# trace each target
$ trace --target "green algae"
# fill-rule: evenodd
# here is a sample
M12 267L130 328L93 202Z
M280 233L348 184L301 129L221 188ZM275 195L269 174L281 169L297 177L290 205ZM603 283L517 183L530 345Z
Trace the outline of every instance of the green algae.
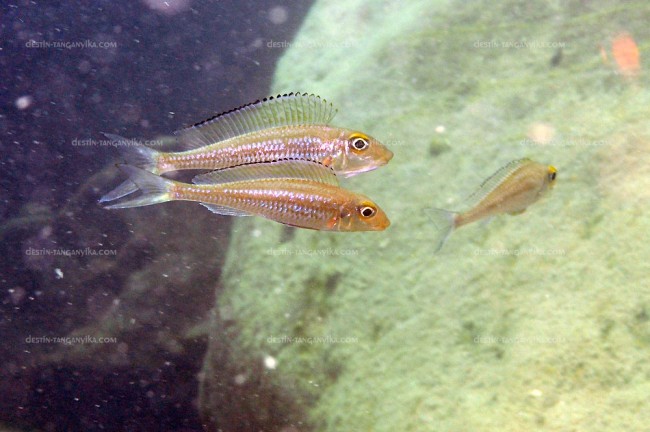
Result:
M625 82L598 53L621 28L632 33L644 51L650 9L641 2L612 6L605 2L534 3L370 2L355 0L344 4L317 1L290 50L278 64L273 92L307 90L333 101L340 110L334 123L364 130L388 145L396 155L386 167L342 182L345 187L368 194L387 212L393 224L386 232L341 234L298 230L286 237L283 228L263 220L237 221L217 307L227 311L238 333L232 342L243 362L260 365L267 354L278 360L276 369L264 371L264 378L291 392L306 428L321 431L457 431L579 430L638 430L650 420L639 408L649 403L648 328L647 305L650 300L650 249L642 234L650 231L647 159L649 145L647 77ZM456 209L481 181L508 161L525 156L558 166L559 182L552 194L518 217L499 217L487 226L469 226L455 233L441 252L434 255L434 229L426 213L432 207ZM552 142L541 146L529 137L530 126L539 122L554 128ZM284 334L293 338L333 337L322 343L269 343ZM536 45L521 48L505 47L501 43L520 41ZM480 47L480 41L498 41L497 47ZM561 43L562 59L554 60Z

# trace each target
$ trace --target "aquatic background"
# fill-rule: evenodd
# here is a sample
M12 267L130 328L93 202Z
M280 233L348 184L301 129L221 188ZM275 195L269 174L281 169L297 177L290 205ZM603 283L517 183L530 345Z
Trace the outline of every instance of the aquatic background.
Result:
M648 430L650 395L650 294L649 233L650 145L647 61L650 9L644 2L484 2L365 0L308 3L175 1L173 10L151 0L124 5L102 2L89 6L25 2L2 6L2 107L0 231L2 252L0 328L0 420L12 428L47 430L395 431ZM396 153L387 167L344 181L344 186L371 196L387 213L393 224L385 232L340 234L295 230L256 217L237 220L216 216L192 203L174 203L109 213L95 202L121 178L112 165L118 158L116 150L102 144L102 131L149 140L259 97L291 91L310 91L332 101L340 110L333 124L367 131ZM433 207L457 209L476 186L505 163L523 156L558 167L558 182L553 193L521 215L497 217L486 226L470 225L455 233L440 253L434 254L435 229L427 213ZM114 42L111 48L28 48L31 41ZM42 251L85 251L79 256L43 255ZM638 71L634 65L633 46L641 52Z
M194 336L178 342L180 334L205 319L213 302L232 221L184 205L119 213L103 210L96 201L122 178L114 166L120 154L100 133L109 132L150 140L268 94L275 63L286 49L266 46L271 41L290 41L311 4L307 1L285 6L272 1L175 1L159 1L111 2L10 2L0 6L0 94L3 100L0 116L0 164L2 171L0 194L1 301L0 318L0 423L49 430L201 430L196 406L197 378L208 339ZM67 344L26 339L89 335L115 337L115 341ZM43 251L81 255L67 256L38 254ZM84 330L101 322L105 329Z

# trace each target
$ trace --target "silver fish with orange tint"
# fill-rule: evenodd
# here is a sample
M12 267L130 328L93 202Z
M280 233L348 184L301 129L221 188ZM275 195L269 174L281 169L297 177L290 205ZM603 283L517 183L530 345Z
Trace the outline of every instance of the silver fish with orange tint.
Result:
M268 98L219 115L188 128L176 132L177 142L186 151L174 152L162 152L115 135L105 134L122 152L127 164L134 165L156 174L179 170L214 170L248 164L290 159L315 161L332 168L337 175L347 177L375 169L387 163L393 156L392 152L371 136L361 132L329 125L336 112L332 105L316 95L290 93L281 96ZM127 181L102 198L102 202L112 201L135 191L135 186Z
M106 207L112 209L136 207L177 200L199 202L213 212L221 215L244 216L258 215L285 224L302 228L331 231L377 231L386 229L390 223L384 212L366 196L340 188L333 170L316 162L296 160L254 164L220 170L196 176L192 185L170 180L133 166L119 165L141 192L140 196L128 198Z
M517 215L525 212L528 207L540 199L556 183L557 170L554 166L544 165L528 159L519 159L509 163L487 179L470 198L471 203L465 212L456 212L440 209L429 209L429 214L437 229L437 251L441 248L454 230L470 223L504 213L512 215Z

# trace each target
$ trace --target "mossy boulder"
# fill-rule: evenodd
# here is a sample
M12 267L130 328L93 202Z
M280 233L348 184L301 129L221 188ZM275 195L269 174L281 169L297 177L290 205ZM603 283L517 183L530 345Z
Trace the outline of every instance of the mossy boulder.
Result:
M639 430L649 423L650 378L650 267L648 263L650 134L647 119L647 79L622 77L609 51L612 38L624 28L639 41L648 40L650 9L640 4L611 6L608 2L522 3L347 0L343 3L318 1L277 68L273 92L310 91L334 102L340 110L333 124L363 130L389 145L396 157L379 170L341 181L343 187L367 194L385 210L393 223L384 233L332 233L290 229L256 217L237 220L215 308L209 351L202 376L201 409L214 430L244 423L233 406L270 430L385 431ZM436 229L427 213L433 207L461 209L464 197L501 166L522 156L557 166L560 178L554 192L521 215L496 217L488 226L470 225L455 233L439 254L435 252ZM228 407L218 404L244 384L246 388Z

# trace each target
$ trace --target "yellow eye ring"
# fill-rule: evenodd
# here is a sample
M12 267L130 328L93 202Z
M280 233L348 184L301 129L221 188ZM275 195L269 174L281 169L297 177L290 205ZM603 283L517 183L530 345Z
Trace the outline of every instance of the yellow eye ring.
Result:
M377 213L377 209L374 207L370 205L363 205L358 208L358 211L361 216L362 217L367 219L372 217Z
M353 151L357 152L361 152L367 149L370 145L369 137L363 134L359 133L354 133L349 137L349 141L350 147Z
M553 166L549 166L548 169L548 176L550 181L554 181L556 179L557 173L557 169Z

